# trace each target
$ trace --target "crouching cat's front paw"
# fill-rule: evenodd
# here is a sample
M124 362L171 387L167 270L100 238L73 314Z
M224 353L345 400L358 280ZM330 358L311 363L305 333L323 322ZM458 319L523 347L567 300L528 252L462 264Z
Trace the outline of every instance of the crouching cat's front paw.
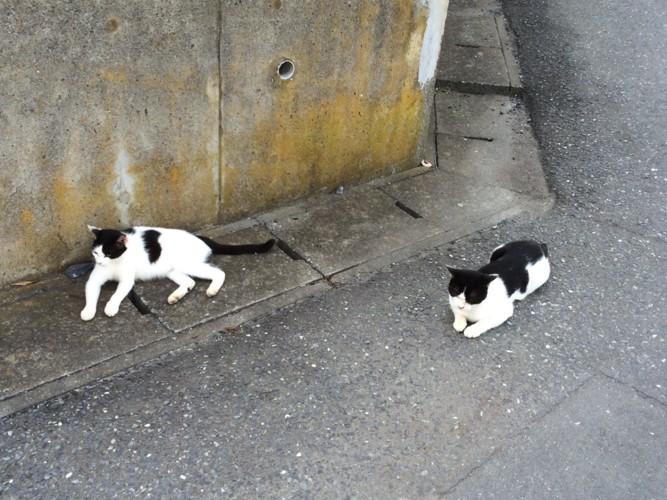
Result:
M96 311L94 308L85 308L81 311L80 316L83 321L89 321L93 319L95 315Z
M466 329L467 323L465 317L461 316L456 316L453 324L453 328L458 332L462 332Z
M478 324L474 324L469 326L463 331L465 337L470 338L476 338L478 337L487 330L486 328L482 327L481 328Z
M107 316L112 317L116 315L118 313L119 309L119 305L108 302L105 307L104 311Z

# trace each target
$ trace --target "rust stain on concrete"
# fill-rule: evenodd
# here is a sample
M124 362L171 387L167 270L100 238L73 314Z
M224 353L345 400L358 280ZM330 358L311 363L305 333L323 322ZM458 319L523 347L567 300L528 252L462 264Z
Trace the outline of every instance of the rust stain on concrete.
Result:
M117 70L111 70L101 69L99 73L102 78L110 82L119 83L123 83L127 82L127 71L122 68Z
M211 156L205 151L196 151L187 159L183 159L155 156L133 165L131 171L136 181L135 196L132 209L133 217L133 225L148 224L193 229L217 223L217 177L214 172L217 167L217 157Z
M9 243L3 250L0 281L53 270L88 255L90 238L85 224L115 227L140 224L175 226L196 229L241 217L319 191L357 183L415 165L423 132L424 93L417 80L421 47L428 11L426 2L356 1L336 10L324 0L300 3L268 0L256 4L227 2L223 17L210 16L218 10L205 4L187 35L158 24L156 37L129 39L130 34L142 32L133 18L123 19L107 10L99 18L104 41L93 44L89 61L59 70L59 78L41 82L32 71L20 71L14 76L26 90L9 103L7 149L22 146L20 154L8 149L21 177L0 181L12 195L3 205L9 208L3 229ZM275 70L285 57L295 62L294 76L281 80ZM129 43L132 62L116 51ZM221 44L211 43L218 28ZM61 47L70 47L68 38ZM246 34L267 33L259 37Z
M296 70L293 78L282 82L273 74L267 75L269 99L263 99L261 112L244 111L254 118L251 123L223 130L221 140L222 218L229 220L320 190L333 189L341 183L352 184L416 165L419 143L422 134L424 95L417 82L420 43L426 26L426 12L414 9L411 3L394 4L394 11L387 11L387 4L364 3L365 8L358 13L361 29L349 54L343 54L345 43L334 44L331 54L312 54L323 47L313 47L307 39L295 44L292 52ZM338 56L343 60L354 59L346 64L356 71L340 81L337 67L329 63L328 69L333 78L312 79L313 75ZM383 22L397 27L390 37L381 37L385 45L379 47L375 28ZM235 102L227 103L229 117L243 116L243 111L234 109ZM327 28L342 35L346 31L334 23ZM242 158L236 151L253 152Z
M29 210L24 210L21 214L21 223L23 227L29 228L33 227L34 223L34 214Z
M255 158L238 166L223 165L223 215L234 217L265 208L281 201L297 198L321 189L333 189L342 182L354 183L416 164L416 153L421 133L421 120L423 97L420 92L405 88L396 101L369 101L358 95L338 95L331 101L312 105L307 109L291 113L282 106L274 119L258 124L253 134L246 139L258 150Z

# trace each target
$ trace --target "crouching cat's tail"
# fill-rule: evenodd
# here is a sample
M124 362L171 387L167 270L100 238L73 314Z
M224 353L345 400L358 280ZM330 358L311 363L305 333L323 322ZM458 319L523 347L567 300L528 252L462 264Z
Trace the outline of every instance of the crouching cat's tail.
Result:
M548 249L546 244L542 243L541 242L540 246L543 252L545 257L548 257Z
M211 239L201 236L197 237L209 246L214 254L221 255L234 255L247 254L266 253L274 246L275 240L271 239L262 244L227 245L218 243Z

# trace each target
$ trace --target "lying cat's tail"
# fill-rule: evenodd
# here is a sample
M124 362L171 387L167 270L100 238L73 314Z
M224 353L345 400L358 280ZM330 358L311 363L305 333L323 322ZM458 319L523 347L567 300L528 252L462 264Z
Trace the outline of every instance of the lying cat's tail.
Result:
M262 244L230 245L226 245L218 243L213 240L203 236L199 236L197 237L207 244L214 254L223 255L228 255L251 254L268 252L275 245L275 240L271 239Z

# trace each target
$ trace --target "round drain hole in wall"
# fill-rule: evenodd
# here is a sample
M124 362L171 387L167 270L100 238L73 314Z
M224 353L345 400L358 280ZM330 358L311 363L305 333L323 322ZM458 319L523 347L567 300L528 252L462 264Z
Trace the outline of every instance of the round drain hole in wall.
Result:
M277 70L278 74L281 79L286 80L290 79L294 74L295 70L295 66L292 60L286 59L279 63Z

